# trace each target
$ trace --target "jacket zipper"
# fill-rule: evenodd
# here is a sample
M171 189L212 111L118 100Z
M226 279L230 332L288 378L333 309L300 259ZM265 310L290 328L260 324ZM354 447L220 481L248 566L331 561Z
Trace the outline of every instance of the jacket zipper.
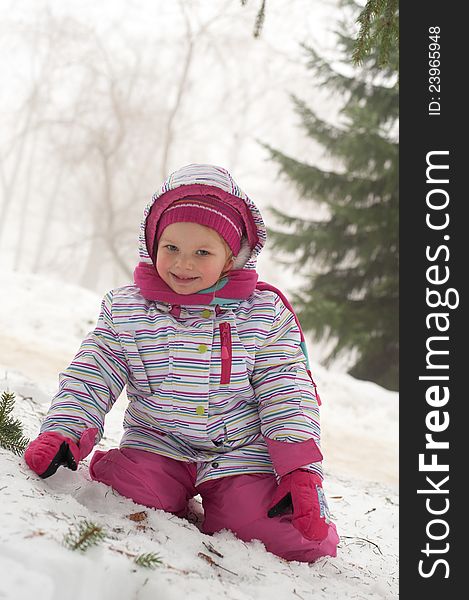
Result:
M221 373L220 384L226 384L230 383L231 378L232 356L232 351L231 328L230 324L226 322L222 322L219 326L221 343Z

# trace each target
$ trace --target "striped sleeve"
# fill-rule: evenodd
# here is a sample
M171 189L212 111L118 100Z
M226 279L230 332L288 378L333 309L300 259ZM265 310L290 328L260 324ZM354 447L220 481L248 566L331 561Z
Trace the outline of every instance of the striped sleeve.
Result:
M47 431L57 431L78 441L85 430L92 428L98 428L98 435L96 442L102 437L105 417L119 396L129 377L129 371L112 318L112 290L103 299L97 325L82 343L78 352L69 366L60 376L59 390L52 400L51 406L41 428L41 433Z
M300 345L301 335L292 312L286 308L281 299L275 295L275 302L271 328L256 356L252 382L258 400L262 434L265 438L281 442L302 442L312 439L318 447L320 443L320 431L319 408L315 390L307 371L306 360Z

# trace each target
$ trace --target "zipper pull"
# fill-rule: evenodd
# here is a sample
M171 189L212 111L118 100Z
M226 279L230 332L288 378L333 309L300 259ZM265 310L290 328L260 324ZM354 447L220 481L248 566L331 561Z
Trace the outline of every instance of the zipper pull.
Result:
M171 315L175 316L177 318L180 316L181 312L181 306L179 305L170 305L171 307L170 311L169 311Z
M225 384L230 383L231 378L232 356L231 324L222 321L219 326L221 345L221 374L220 383Z

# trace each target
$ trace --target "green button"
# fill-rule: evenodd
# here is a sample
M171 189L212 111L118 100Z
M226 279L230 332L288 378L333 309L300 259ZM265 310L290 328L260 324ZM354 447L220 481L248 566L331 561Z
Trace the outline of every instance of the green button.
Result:
M205 344L200 344L198 347L198 352L203 353L207 352L208 348Z
M211 311L208 309L204 309L201 314L202 314L202 317L207 318L209 318L211 315Z
M196 414L201 415L203 415L205 411L203 406L199 405L200 406L197 406L196 410Z

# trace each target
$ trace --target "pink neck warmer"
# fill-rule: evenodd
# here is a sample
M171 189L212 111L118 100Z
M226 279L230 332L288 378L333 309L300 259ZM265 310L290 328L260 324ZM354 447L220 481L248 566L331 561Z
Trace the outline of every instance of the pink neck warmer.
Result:
M180 305L204 305L217 304L217 299L230 300L242 300L248 298L255 290L258 277L257 271L250 269L244 269L232 270L219 282L211 288L194 294L184 295L175 292L162 280L154 266L141 261L134 270L134 282L145 299Z

